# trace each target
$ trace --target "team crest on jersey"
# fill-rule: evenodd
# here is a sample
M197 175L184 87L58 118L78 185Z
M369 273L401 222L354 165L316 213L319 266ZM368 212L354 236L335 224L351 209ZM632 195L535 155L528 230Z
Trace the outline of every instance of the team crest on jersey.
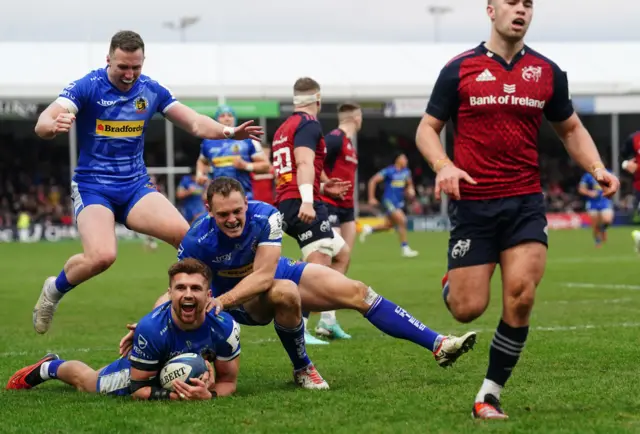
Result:
M542 71L542 67L540 66L526 66L528 67L523 67L522 72L522 78L526 81L533 81L538 82L541 77Z
M142 96L140 96L134 100L134 104L136 111L136 113L145 113L148 107L148 100Z
M240 146L236 143L234 144L233 144L231 148L232 152L238 154L240 150Z

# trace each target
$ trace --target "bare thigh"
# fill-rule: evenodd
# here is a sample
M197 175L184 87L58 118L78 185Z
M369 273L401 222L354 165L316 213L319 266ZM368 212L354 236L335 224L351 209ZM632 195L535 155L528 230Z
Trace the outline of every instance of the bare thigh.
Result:
M491 278L495 270L496 263L485 264L463 267L453 269L448 271L449 285L449 294L447 300L452 313L460 322L468 322L480 316L486 309L490 300L490 288Z
M126 223L128 227L137 232L157 238L166 242L174 247L178 248L182 240L189 229L189 224L171 202L159 192L152 192L141 198L133 207L127 216Z
M94 204L86 206L78 215L77 220L78 230L85 255L91 258L111 258L115 260L117 249L117 241L115 233L115 218L113 212L109 209L101 205Z
M341 235L351 250L355 242L356 236L356 224L354 220L350 222L342 223L340 226L339 230Z

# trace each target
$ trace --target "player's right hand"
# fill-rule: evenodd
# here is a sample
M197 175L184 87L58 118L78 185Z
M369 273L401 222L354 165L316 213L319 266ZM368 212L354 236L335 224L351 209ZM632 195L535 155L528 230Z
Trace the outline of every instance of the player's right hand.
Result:
M214 369L211 363L207 360L205 360L208 370L208 372L204 374L201 378L205 383L207 385L207 389L212 393L215 389L215 374Z
M133 324L127 324L126 327L129 331L121 340L119 344L119 352L120 356L124 357L131 351L133 342L134 333L137 326L137 322Z
M209 178L205 175L199 174L201 175L196 175L196 183L200 185L204 185L207 183L208 179Z
M223 305L217 298L211 297L210 297L206 307L206 312L211 312L209 311L214 310L215 315L218 315L223 309Z
M71 113L65 112L67 113L62 113L58 115L54 121L53 128L53 134L65 133L69 132L75 119L75 115Z
M187 384L183 381L177 379L173 381L173 386L174 390L182 400L207 400L212 398L211 392L209 391L205 382L198 378L192 378L189 380L192 385ZM208 376L208 372L204 374Z
M316 217L316 213L313 206L313 203L302 203L299 210L298 217L304 224L309 224L314 221Z
M233 138L238 140L249 139L260 141L260 136L264 135L263 126L251 126L255 122L252 120L250 120L236 127L235 126Z
M449 196L456 200L460 199L459 181L461 180L474 185L477 183L468 173L458 168L451 163L442 168L437 174L435 182L435 197L440 200L442 191Z
M600 185L602 189L602 193L605 198L610 198L618 191L620 187L620 183L617 177L611 173L603 169L595 170L594 176L596 180Z

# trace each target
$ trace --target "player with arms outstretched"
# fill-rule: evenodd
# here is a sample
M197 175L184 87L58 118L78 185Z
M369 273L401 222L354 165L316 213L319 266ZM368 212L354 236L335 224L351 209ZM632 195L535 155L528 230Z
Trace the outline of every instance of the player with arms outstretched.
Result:
M176 198L179 202L179 207L180 211L189 224L193 223L196 219L206 213L205 203L203 199L204 191L204 187L196 181L195 173L192 173L184 176L181 180L176 192Z
M227 396L235 393L239 368L240 340L240 327L228 313L206 312L212 275L211 270L203 263L194 259L186 259L173 264L169 269L168 301L157 306L138 323L133 338L131 352L103 368L95 370L82 362L61 360L56 354L48 354L36 363L20 370L11 377L7 385L7 390L30 389L48 380L55 379L76 387L79 391L119 396L130 395L133 399L150 400L205 400L217 396ZM209 371L201 379L195 378L188 384L178 379L173 381L174 392L162 388L158 380L158 373L169 359L184 353L200 353L206 358ZM215 374L208 359L213 359Z
M214 179L221 176L225 176L238 179L247 193L249 199L253 199L251 175L267 173L271 170L271 165L261 146L260 141L248 139L243 140L229 139L206 139L202 142L200 155L196 164L197 170L197 181L203 185L210 179ZM236 123L236 116L234 110L229 106L223 105L218 107L214 115L215 120L228 127L234 127Z
M411 258L418 256L418 252L409 247L407 237L407 220L403 209L405 205L405 195L412 201L415 197L415 189L413 183L411 171L408 166L408 160L405 154L399 154L393 164L381 170L369 180L368 187L369 205L380 205L375 196L376 188L380 182L384 182L384 190L382 200L382 206L386 216L386 220L383 224L373 227L369 225L364 225L360 236L361 242L365 241L367 236L376 232L396 228L401 245L401 256Z
M578 192L586 198L585 204L585 208L590 217L593 230L593 237L597 248L601 246L601 243L605 242L607 237L606 230L613 223L614 212L612 200L603 196L603 189L591 173L585 173L581 179L578 188Z
M332 229L326 204L322 202L321 194L343 198L351 184L347 181L332 178L321 184L321 179L327 150L321 126L317 119L317 115L321 107L320 85L312 78L304 77L297 80L294 85L294 112L276 131L272 148L276 182L276 205L283 215L285 232L297 241L304 261L329 266L342 273L346 272L350 257L350 250L341 235ZM335 312L331 311L320 314L324 332L332 337L344 338L351 337L343 331L335 316ZM306 342L318 344L323 343L306 333Z
M424 116L417 130L417 145L436 173L436 196L443 192L452 199L449 213L452 227L448 252L448 271L443 280L445 303L457 321L466 323L474 320L486 310L489 302L491 277L500 263L503 297L502 316L490 347L488 372L473 405L473 417L481 419L507 419L500 405L501 391L512 373L525 346L536 289L544 274L547 255L547 224L538 163L537 139L543 115L551 122L573 160L591 174L602 187L604 197L611 197L619 187L618 179L606 171L591 137L574 111L569 94L566 74L553 62L525 45L523 40L533 14L533 0L488 0L486 11L492 23L491 37L488 41L454 58L442 69L434 87ZM454 163L448 158L440 141L440 132L450 118L454 123Z
M109 268L116 258L115 222L122 223L132 230L164 241L177 248L190 226L171 203L150 184L143 157L145 129L154 114L159 112L176 125L195 136L205 138L255 138L263 133L261 128L245 123L236 128L226 127L178 102L168 89L142 73L145 46L141 37L133 31L120 31L112 37L105 68L92 71L82 78L69 84L39 117L34 131L43 139L51 139L59 134L69 132L73 123L76 123L80 154L71 187L74 210L84 252L70 258L58 276L46 279L33 313L34 328L39 333L47 333L55 311L62 297L74 287Z

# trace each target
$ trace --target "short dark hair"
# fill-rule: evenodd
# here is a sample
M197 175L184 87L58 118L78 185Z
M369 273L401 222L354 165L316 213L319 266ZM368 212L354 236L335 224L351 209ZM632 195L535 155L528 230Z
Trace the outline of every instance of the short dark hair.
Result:
M210 287L212 282L212 277L213 277L211 269L204 263L194 258L186 258L171 265L168 271L169 281L170 287L173 279L176 275L181 273L192 274L199 274L206 279L208 283L208 287Z
M141 37L138 33L131 31L125 30L127 31L120 31L113 35L112 39L111 39L109 52L112 54L114 53L116 49L120 49L126 52L135 52L140 48L144 54L145 47L144 43Z
M318 82L313 79L309 77L303 77L295 81L294 87L294 95L301 94L310 93L315 92L320 90L320 86Z
M211 205L212 199L215 194L219 194L226 198L234 191L240 192L243 197L247 196L240 182L233 178L224 176L220 176L222 177L215 178L209 185L207 189L207 203Z
M362 109L358 103L349 101L341 104L337 107L337 110L338 114L351 112Z

